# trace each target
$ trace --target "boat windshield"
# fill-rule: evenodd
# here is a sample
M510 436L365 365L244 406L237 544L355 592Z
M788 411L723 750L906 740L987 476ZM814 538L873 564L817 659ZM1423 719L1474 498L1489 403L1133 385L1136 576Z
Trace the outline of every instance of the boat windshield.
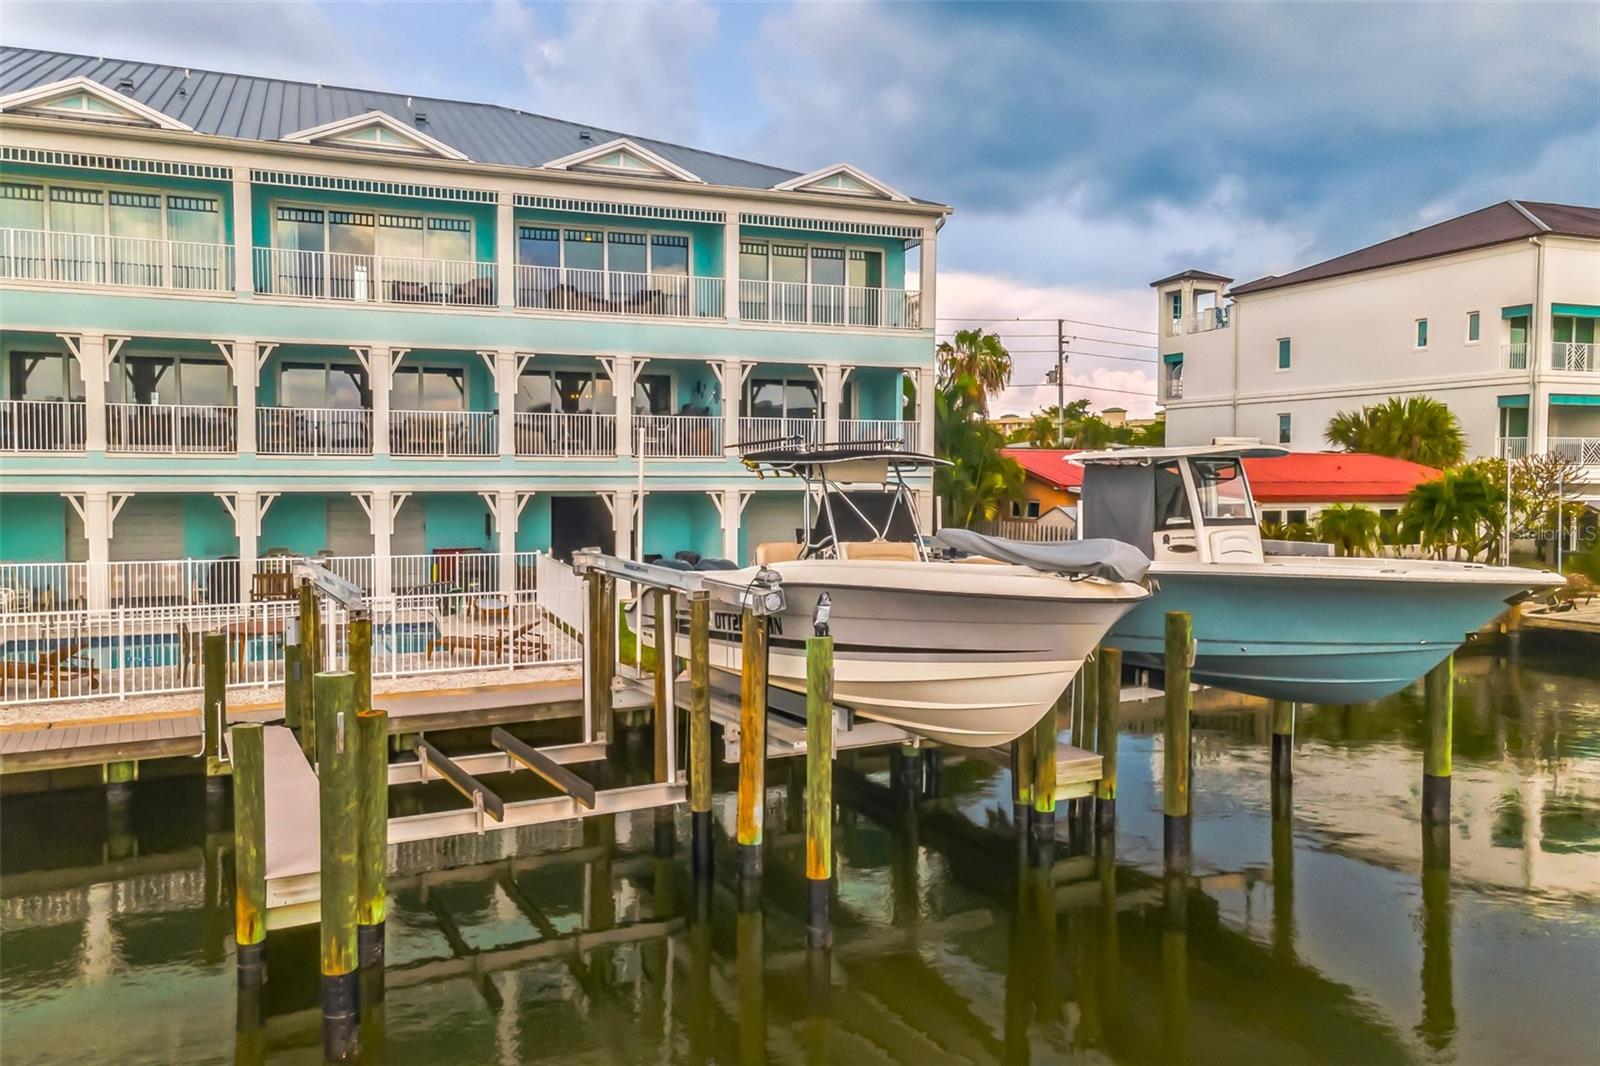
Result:
M1195 459L1191 461L1203 521L1209 524L1249 523L1254 521L1248 488L1239 459Z
M1159 529L1192 528L1193 522L1187 494L1178 465L1175 461L1158 464L1154 470L1155 500L1155 515Z

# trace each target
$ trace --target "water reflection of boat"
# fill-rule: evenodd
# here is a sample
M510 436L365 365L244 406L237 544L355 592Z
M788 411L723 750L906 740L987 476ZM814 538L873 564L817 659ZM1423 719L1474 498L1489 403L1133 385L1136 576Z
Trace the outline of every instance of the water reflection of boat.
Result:
M1193 674L1196 681L1266 698L1329 704L1368 702L1396 692L1442 661L1471 634L1529 591L1562 584L1554 573L1470 563L1277 554L1291 545L1264 545L1241 458L1285 454L1285 449L1258 445L1127 449L1072 456L1085 466L1081 535L1121 540L1143 550L1154 560L1150 573L1157 594L1128 613L1111 631L1107 640L1136 665L1159 668L1164 652L1164 613L1188 611L1197 643Z
M938 460L872 445L811 448L780 447L749 453L744 461L763 475L799 477L821 493L814 517L810 490L803 494L805 542L759 544L756 567L705 573L705 582L745 588L764 567L778 576L787 606L769 621L769 681L788 690L805 690L805 644L820 597L829 598L837 701L865 715L950 744L973 746L1007 742L1031 727L1056 700L1112 624L1149 592L1137 583L1149 560L1116 542L1066 544L1024 566L979 558L963 561L931 561L923 547L904 470L934 466ZM743 662L736 617L724 616L712 625L710 663L715 670L738 672Z

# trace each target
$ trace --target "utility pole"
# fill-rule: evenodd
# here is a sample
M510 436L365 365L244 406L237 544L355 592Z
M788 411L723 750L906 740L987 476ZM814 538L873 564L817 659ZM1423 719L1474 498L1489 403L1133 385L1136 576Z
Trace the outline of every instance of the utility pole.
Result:
M1064 320L1057 318L1057 332L1058 363L1056 371L1056 382L1058 389L1058 445L1064 446L1066 441L1065 432L1066 425L1065 412L1065 373L1067 342L1064 332Z

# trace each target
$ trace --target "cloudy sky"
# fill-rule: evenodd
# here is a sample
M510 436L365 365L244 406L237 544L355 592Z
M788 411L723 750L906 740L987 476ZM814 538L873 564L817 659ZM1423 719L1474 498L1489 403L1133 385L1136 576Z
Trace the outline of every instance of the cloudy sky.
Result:
M1192 265L1244 279L1279 272L1509 197L1600 204L1600 19L1589 4L850 4L846 3L553 5L504 0L475 4L353 2L108 4L3 2L0 35L7 43L493 102L722 151L804 171L845 158L902 190L956 207L941 243L940 331L1015 318L1071 318L1074 393L1143 413L1153 404L1151 279ZM1017 387L1000 405L1017 410L1054 399L1054 389L1033 388L1054 358L1053 324L1022 321L1000 326L1018 359Z

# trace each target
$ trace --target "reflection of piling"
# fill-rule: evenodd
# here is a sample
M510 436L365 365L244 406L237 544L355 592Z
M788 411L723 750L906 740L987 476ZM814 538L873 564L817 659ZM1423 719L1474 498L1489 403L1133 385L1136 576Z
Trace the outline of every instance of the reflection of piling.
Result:
M1096 717L1096 748L1102 759L1100 779L1096 786L1095 803L1098 826L1102 833L1114 832L1117 781L1118 729L1117 715L1120 704L1122 664L1122 651L1102 645L1096 657L1098 678L1097 692L1099 708Z
M689 728L691 839L692 870L697 879L709 880L713 867L710 700L709 659L709 632L711 608L709 593L699 590L690 594L689 601Z
M1296 708L1294 703L1275 699L1271 704L1271 797L1273 818L1287 817L1292 797L1292 761Z
M354 729L357 766L355 773L359 790L358 885L357 908L358 946L361 967L382 967L384 959L384 942L387 902L388 757L387 742L387 713L382 710L361 707L355 714Z
M738 869L742 878L749 879L760 876L765 797L766 721L768 690L768 623L766 618L746 609L742 616L742 658L739 773L736 827Z
M1422 1015L1418 1028L1425 1041L1436 1051L1448 1048L1456 1028L1453 991L1450 840L1447 832L1429 834L1425 831L1424 838L1421 891L1422 903Z
M353 675L347 672L318 672L313 681L317 727L320 835L320 964L325 1058L340 1062L353 1054L358 1010L358 866L360 813Z
M1425 713L1424 757L1422 795L1422 819L1425 830L1436 826L1442 832L1450 821L1453 696L1453 656L1447 658L1426 675L1424 683Z
M259 985L262 978L267 914L265 852L266 829L263 726L258 723L239 723L230 728L229 746L233 764L233 808L235 871L235 895L234 904L236 957L239 986Z
M740 908L736 918L736 962L738 993L739 1062L753 1066L765 1062L765 1041L766 1029L763 964L764 960L764 929L759 900L748 897L740 899Z
M1167 612L1165 631L1165 703L1163 775L1164 857L1168 869L1188 869L1191 850L1190 776L1192 768L1190 675L1193 645L1190 615L1185 612Z
M833 691L834 683L833 638L824 634L806 638L807 681L806 813L807 944L811 948L831 947L833 938L829 905L833 869L832 824Z
M1186 915L1187 897L1186 877L1169 872L1164 881L1164 917L1161 941L1162 976L1162 1061L1169 1063L1186 1063L1189 1059L1188 976L1188 951Z

